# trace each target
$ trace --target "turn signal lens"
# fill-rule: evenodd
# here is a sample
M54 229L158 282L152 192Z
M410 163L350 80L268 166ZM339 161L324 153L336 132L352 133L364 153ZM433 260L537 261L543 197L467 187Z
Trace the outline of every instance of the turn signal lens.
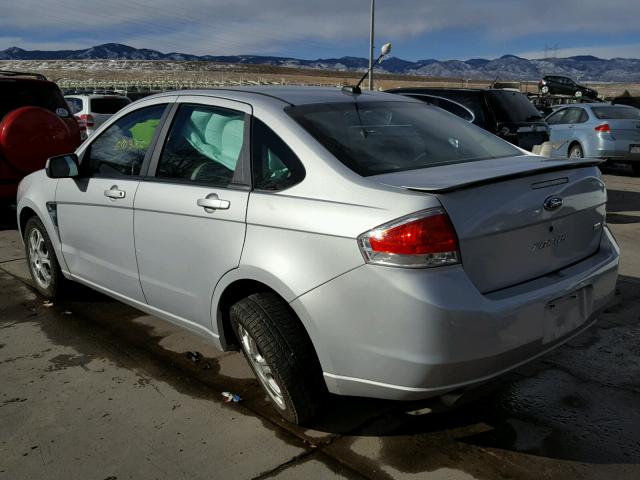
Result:
M362 253L368 263L415 268L440 266L459 263L460 257L457 236L449 218L445 211L440 208L434 208L411 215L380 226L361 235L358 239Z

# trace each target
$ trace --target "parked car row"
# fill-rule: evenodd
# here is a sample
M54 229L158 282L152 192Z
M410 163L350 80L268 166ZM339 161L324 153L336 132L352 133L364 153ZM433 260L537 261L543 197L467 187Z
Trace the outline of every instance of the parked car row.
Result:
M440 88L400 88L391 90L387 92L399 94L420 100L426 103L437 106L461 117L519 147L530 151L534 145L541 144L549 139L549 134L547 126L541 114L522 93L509 90L493 89L462 89Z
M38 290L48 298L61 294L67 281L76 281L206 337L221 350L241 349L276 410L290 422L305 423L321 410L327 393L402 400L421 399L468 389L559 346L591 325L615 294L619 249L605 222L606 191L595 159L546 159L530 154L477 126L485 125L522 146L537 132L524 127L544 123L535 109L519 92L363 92L321 88L265 87L173 92L153 96L125 107L110 118L76 150L50 158L45 169L27 176L19 187L17 213L30 271ZM467 115L463 119L429 103L436 103Z

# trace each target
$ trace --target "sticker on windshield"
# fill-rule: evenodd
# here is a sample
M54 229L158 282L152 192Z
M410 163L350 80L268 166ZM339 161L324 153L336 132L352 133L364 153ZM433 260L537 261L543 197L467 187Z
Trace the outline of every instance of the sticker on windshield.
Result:
M57 108L55 112L60 117L67 117L69 114L68 110L64 108Z

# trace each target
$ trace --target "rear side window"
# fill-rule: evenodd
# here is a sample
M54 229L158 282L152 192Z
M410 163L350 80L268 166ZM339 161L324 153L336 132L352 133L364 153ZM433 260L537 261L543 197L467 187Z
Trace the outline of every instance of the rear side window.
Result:
M254 117L252 127L252 175L254 188L264 190L281 190L297 184L304 179L305 173L303 165L295 154L280 137L261 121Z
M48 82L33 80L0 79L0 118L4 117L7 113L18 108L26 106L34 106L44 108L55 113L58 108L62 108L68 112L68 107L61 93L55 84Z
M101 114L114 114L132 102L128 98L124 97L109 97L107 98L94 98L90 99L90 113Z
M640 120L640 109L624 107L608 106L603 107L592 107L592 110L595 116L599 119L623 119Z
M490 158L521 155L520 151L508 143L458 117L417 102L398 102L392 101L362 102L357 100L346 102L288 107L286 111L321 144L350 169L363 176L416 169L449 164L484 160Z
M160 178L168 178L209 184L221 187L225 187L231 183L239 160L244 150L244 130L245 126L244 113L221 108L196 105L182 105L176 115L159 161L156 176Z

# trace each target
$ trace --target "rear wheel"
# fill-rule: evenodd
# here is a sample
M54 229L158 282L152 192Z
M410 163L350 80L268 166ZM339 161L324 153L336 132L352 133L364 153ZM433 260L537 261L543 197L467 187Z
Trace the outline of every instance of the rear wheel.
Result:
M581 98L583 96L583 92L580 90L579 90L575 92L574 96L577 98Z
M633 174L636 176L640 176L640 163L632 163L631 166L632 166Z
M50 299L59 297L65 285L66 280L63 276L56 258L52 244L45 228L40 219L34 216L27 221L24 231L24 239L27 261L31 275L37 289L41 294Z
M243 352L260 383L278 412L287 420L297 425L312 419L319 411L327 392L322 376L322 372L310 339L303 327L285 302L272 292L260 292L241 300L232 306L230 312L231 325L237 336Z
M546 84L545 86L542 86L540 90L542 94L548 94L549 92L549 88Z
M583 153L582 147L578 144L574 144L569 150L568 155L569 158L583 158L584 154Z

